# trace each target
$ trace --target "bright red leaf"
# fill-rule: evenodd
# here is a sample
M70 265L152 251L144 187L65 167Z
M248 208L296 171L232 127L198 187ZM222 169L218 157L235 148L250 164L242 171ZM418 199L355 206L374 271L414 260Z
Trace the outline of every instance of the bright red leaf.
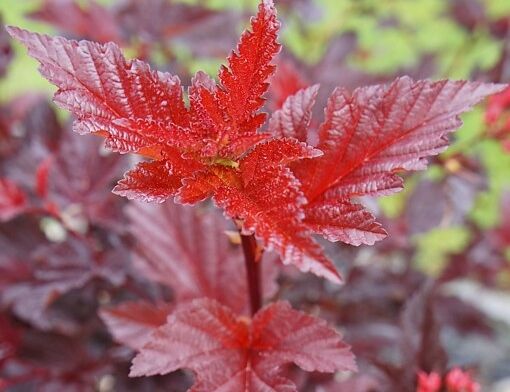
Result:
M479 392L481 389L480 385L473 379L471 374L460 369L461 368L456 367L449 371L445 378L446 387L449 392Z
M292 309L287 302L276 302L260 310L252 320L237 317L230 309L212 300L202 299L183 306L174 312L168 319L167 323L156 330L134 360L130 376L165 374L183 368L195 371L196 381L191 390L196 392L231 391L298 391L292 382L281 375L283 364L294 363L306 371L335 372L355 369L354 359L347 345L342 342L340 335L323 321Z
M259 126L265 122L266 114L255 114L262 106L264 102L263 95L268 89L267 79L274 73L275 66L270 64L273 58L280 50L280 46L276 41L279 28L279 23L276 18L276 12L272 0L262 0L257 17L252 20L252 31L243 33L236 52L232 53L228 59L228 67L221 67L219 78L222 88L218 93L218 99L221 107L225 109L232 121L232 126L238 127L232 130L241 133L254 133Z
M129 199L136 199L148 202L163 202L174 195L182 187L182 179L193 174L194 171L201 167L199 163L189 160L185 160L176 155L172 159L146 162L139 163L136 167L125 174L123 179L119 181L113 192Z
M439 392L443 390L450 392L478 392L481 390L479 384L473 380L472 376L467 372L462 371L460 368L453 368L444 376L444 382L439 374L435 372L428 374L422 371L418 372L417 383L417 387L416 392Z
M385 236L385 232L370 213L357 204L353 203L353 198L369 195L375 196L389 194L402 189L402 179L397 173L408 170L421 170L427 166L426 158L444 150L448 144L448 134L462 125L459 116L487 96L502 90L505 86L463 81L415 81L407 77L401 77L390 84L359 88L352 93L340 88L336 89L329 98L324 121L320 127L317 148L324 152L323 156L313 160L304 160L293 164L293 170L302 184L302 189L308 200L305 210L305 221L310 229L331 241L341 241L355 245L372 244ZM300 121L295 119L284 132L290 133L295 132L293 126ZM302 109L302 118L307 121L309 109L305 105ZM296 106L297 97L289 97L288 105ZM283 131L275 128L278 134Z

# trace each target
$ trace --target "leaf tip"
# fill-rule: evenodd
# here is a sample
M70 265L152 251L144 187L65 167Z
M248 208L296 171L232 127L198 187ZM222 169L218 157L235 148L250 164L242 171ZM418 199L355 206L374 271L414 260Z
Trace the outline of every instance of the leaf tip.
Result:
M27 31L15 26L7 25L5 28L6 32L13 38L18 40L22 40L22 37Z

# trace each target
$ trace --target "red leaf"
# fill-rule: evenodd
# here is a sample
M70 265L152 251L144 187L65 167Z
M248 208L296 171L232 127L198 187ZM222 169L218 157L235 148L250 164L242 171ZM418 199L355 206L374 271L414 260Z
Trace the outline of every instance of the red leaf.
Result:
M259 112L274 66L270 63L278 51L276 10L271 0L262 0L250 30L242 35L237 51L228 58L228 67L221 67L218 84L200 71L194 78L189 93L189 109L185 106L179 80L171 75L151 71L148 65L139 61L127 62L114 44L101 45L47 37L12 28L9 32L29 47L29 53L41 62L41 73L60 88L56 96L57 103L76 114L79 119L75 127L79 132L95 132L108 137L107 146L121 152L137 152L162 162L142 164L123 179L116 191L126 196L159 201L173 195L182 203L195 203L210 197L231 217L242 220L245 232L254 232L267 248L277 250L286 264L292 264L338 282L338 274L319 246L311 237L312 230L332 241L341 240L355 245L372 244L386 235L372 215L352 200L359 196L388 194L400 189L403 183L397 172L425 168L425 157L439 153L447 146L446 135L460 125L459 115L486 96L500 90L502 86L463 82L415 82L408 78L401 78L390 84L357 89L353 94L341 89L335 90L329 101L324 122L318 132L318 147L325 155L318 158L315 151L287 141L260 142L271 134L256 133L266 118ZM305 129L309 129L316 86L289 98L285 106L272 119L269 129L278 135L291 135L306 141Z
M402 179L396 174L401 171L425 169L427 163L425 158L437 154L445 149L448 143L447 135L462 124L458 116L487 96L501 90L504 86L462 81L414 81L406 76L395 80L392 84L359 88L351 94L343 89L336 89L330 97L325 114L326 118L319 130L319 142L317 146L325 155L314 160L304 160L294 164L293 169L303 186L303 190L310 203L305 207L306 223L310 218L310 226L315 232L325 235L331 242L340 240L356 245L363 243L372 244L384 236L384 232L369 212L360 212L359 206L350 205L353 197L388 194L402 189ZM357 223L354 228L352 222L345 226L345 219L337 215L347 208L356 212Z
M489 98L485 114L486 123L487 123L489 127L487 131L488 135L491 137L501 141L503 148L506 152L510 152L510 87L507 87L504 91Z
M171 311L171 306L167 304L162 304L156 305L146 302L141 302L131 301L112 308L105 308L100 311L100 316L107 326L109 331L117 341L127 346L137 350L142 348L147 341L150 334L157 328L165 324L167 317Z
M78 118L74 126L78 133L96 132L108 137L107 146L116 151L145 153L156 145L163 151L170 145L177 146L189 153L209 157L237 157L258 141L267 136L255 134L257 130L264 121L265 116L257 113L263 103L262 95L267 91L267 80L274 70L270 62L279 50L276 38L279 25L276 19L276 10L270 0L261 3L257 17L252 20L252 31L244 32L237 51L229 57L229 67L222 67L219 76L219 85L200 72L194 79L190 94L190 114L185 106L179 79L168 74L152 71L147 64L136 60L127 63L116 44L110 43L102 45L85 41L77 42L58 37L53 38L12 27L8 29L10 34L24 43L29 48L29 54L41 63L40 72L51 82L60 88L54 99L59 105L75 114Z
M291 138L278 138L259 143L240 161L240 170L242 174L244 184L247 184L256 178L258 171L265 168L278 167L299 160L306 158L314 158L322 155L322 152L296 140Z
M310 232L301 221L303 216L302 207L306 202L300 189L300 184L288 168L283 165L294 160L316 157L320 152L304 144L291 139L273 139L257 144L239 163L239 168L219 167L209 171L204 171L192 178L186 179L178 195L178 202L193 203L212 196L218 206L224 209L229 217L243 220L243 230L247 233L254 233L263 243L266 249L276 251L281 257L284 264L293 264L303 271L309 271L338 283L341 280L332 262L322 254L322 249L313 239Z
M40 198L45 199L48 194L48 180L50 168L52 164L52 157L48 157L41 162L37 167L35 175L36 181L35 187L36 193Z
M165 160L139 163L136 167L125 174L124 177L113 190L114 193L132 199L142 200L148 202L163 202L168 198L174 196L181 186L183 178L190 175L201 166L194 161L183 159L177 156Z
M277 63L277 69L272 79L271 78L269 97L270 95L270 107L276 110L281 108L288 97L295 94L300 90L306 88L309 84L294 65L291 61L279 59Z
M5 222L12 219L24 211L27 207L27 201L25 193L21 190L18 186L8 179L4 178L0 178L0 221Z
M445 381L448 391L455 392L478 392L481 390L481 386L473 379L471 374L456 367L450 370L446 376Z
M439 392L441 389L441 377L437 372L432 372L429 374L419 370L417 380L417 388L416 392Z
M192 369L196 375L196 382L192 388L194 392L233 391L298 391L290 380L283 378L280 374L282 365L293 363L307 371L334 372L338 370L355 370L354 360L347 345L342 342L340 335L323 321L294 310L285 302L274 303L260 310L251 321L241 318L237 318L231 310L214 301L204 299L195 301L180 308L171 315L165 325L159 328L151 335L150 339L133 361L131 376L164 374L183 368Z
M339 200L339 201L314 202L312 206L305 206L306 216L306 224L313 232L322 234L328 241L340 241L352 244L372 244L377 241L382 239L386 236L386 232L379 223L375 222L375 217L361 205Z
M237 52L230 55L228 67L221 68L218 85L203 73L197 73L190 91L190 114L185 107L178 79L168 75L152 72L147 65L136 61L127 63L116 46L71 41L34 34L13 27L9 32L29 47L29 53L41 62L41 73L60 88L55 100L80 118L75 126L78 131L107 132L109 147L122 152L139 152L161 161L157 163L142 163L121 181L115 191L125 196L160 201L176 193L180 180L185 184L178 193L178 201L193 203L211 196L233 217L245 219L244 230L255 232L268 248L277 250L286 264L293 263L304 271L311 270L334 281L339 281L338 273L301 223L303 215L301 206L306 202L299 188L299 183L284 165L297 159L315 157L319 152L291 140L274 141L257 145L239 161L240 156L265 136L256 133L265 117L256 113L263 104L262 96L268 88L266 81L275 69L270 63L279 49L276 39L279 26L273 1L265 0L260 3L258 14L252 21L252 31L243 33ZM189 165L195 159L201 160L205 167ZM171 150L169 146L179 148L179 152Z
M133 203L127 211L131 222L130 229L137 242L134 264L146 276L152 280L162 283L172 288L179 302L204 297L212 298L231 308L238 313L248 312L249 308L246 274L240 247L230 244L225 232L228 228L224 219L218 214L212 211L202 211L169 203L158 206ZM262 287L265 299L272 296L277 288L275 281L278 270L274 263L262 263Z
M315 85L308 88L300 90L294 95L288 97L283 104L282 108L274 112L269 122L268 131L275 136L284 137L293 137L303 142L307 142L307 137L312 116L312 111L319 89L319 85Z
M288 168L265 168L264 170L260 170L256 178L241 190L237 188L224 186L218 189L214 197L216 204L225 210L228 215L243 221L243 231L247 233L254 232L257 238L261 240L267 250L274 250L279 254L284 264L292 264L304 272L310 271L319 276L323 277L340 284L340 277L331 261L324 255L321 247L313 239L306 226L300 221L301 213L301 207L305 201L299 189L299 184Z
M178 77L151 70L148 65L138 60L126 61L117 45L109 43L103 45L86 41L77 42L59 37L54 38L30 32L14 27L7 27L8 32L27 46L29 50L29 54L41 63L40 73L52 83L60 88L53 99L59 106L73 113L77 118L73 128L79 133L107 133L109 147L120 152L136 152L156 144L173 143L173 133L178 131L178 127L187 124L188 116L182 97L182 90Z
M113 190L114 193L132 200L136 199L148 202L162 202L174 195L176 191L180 188L182 176L173 175L172 168L166 161L153 161L151 162L141 162L133 169L126 173Z
M219 75L219 85L203 73L199 72L194 78L190 92L190 109L193 125L192 130L202 147L200 153L204 156L237 158L250 147L266 136L255 133L265 121L265 114L257 113L264 103L263 95L267 91L268 85L267 81L274 71L275 67L269 63L279 51L280 47L276 40L279 27L279 23L276 18L276 10L271 0L265 0L260 3L258 13L251 23L252 30L244 32L239 43L237 53L233 52L228 59L228 67L222 66ZM238 142L239 138L243 139L242 143Z
M228 60L228 68L223 66L220 71L219 78L222 88L218 93L220 105L225 108L233 123L238 128L240 133L253 133L265 120L265 115L255 115L254 113L262 107L264 101L261 97L268 89L267 79L274 73L275 66L270 64L273 58L280 50L280 46L276 41L279 28L279 23L276 18L276 10L272 0L264 0L260 2L257 16L251 20L252 31L243 33L237 49L237 53L232 53Z

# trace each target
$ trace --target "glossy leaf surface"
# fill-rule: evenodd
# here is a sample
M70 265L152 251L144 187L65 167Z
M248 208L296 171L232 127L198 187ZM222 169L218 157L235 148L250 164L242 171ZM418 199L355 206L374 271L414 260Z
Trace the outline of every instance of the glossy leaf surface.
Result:
M354 245L371 244L385 236L385 232L369 212L353 202L356 197L387 195L402 189L403 181L398 173L411 170L421 170L427 167L426 158L445 150L448 144L448 134L460 127L462 123L459 116L484 98L501 90L505 86L462 81L415 81L407 77L402 77L387 85L378 85L360 88L351 93L341 88L336 89L330 97L325 112L325 119L318 131L319 140L317 146L325 154L317 159L298 162L292 167L302 185L302 189L309 202L305 209L306 219L313 231L323 235L330 241L343 241Z

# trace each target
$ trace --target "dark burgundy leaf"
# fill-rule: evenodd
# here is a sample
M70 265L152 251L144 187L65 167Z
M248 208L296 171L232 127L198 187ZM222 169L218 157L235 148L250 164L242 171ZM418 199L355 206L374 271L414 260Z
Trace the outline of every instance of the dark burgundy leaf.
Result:
M172 288L179 301L207 297L215 299L221 303L228 306L238 313L248 313L249 308L245 266L242 261L243 257L239 245L230 244L225 231L229 229L224 219L218 214L207 209L201 210L166 203L160 206L133 204L127 209L131 224L130 229L137 242L136 253L134 261L136 267L147 277ZM262 284L264 297L268 298L274 294L277 288L275 280L279 268L273 263L262 263Z

